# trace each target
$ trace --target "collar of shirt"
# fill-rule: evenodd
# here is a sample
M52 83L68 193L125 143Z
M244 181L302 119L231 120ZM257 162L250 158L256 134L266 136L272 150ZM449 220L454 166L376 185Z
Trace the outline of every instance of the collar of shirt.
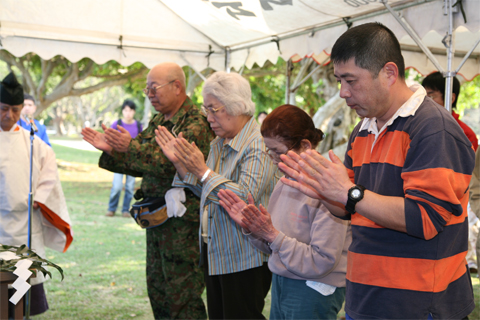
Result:
M176 137L180 133L179 128L181 127L187 116L187 112L193 107L196 107L188 96L187 96L185 100L182 105L173 117L166 121L164 114L159 113L149 122L157 121L161 126L165 126L168 128L169 126L165 125L169 122L173 124L172 130L172 134Z
M259 126L257 122L254 117L251 117L251 118L234 138L227 143L231 148L237 151L241 149L245 142L245 137L250 137L253 133L258 127ZM222 144L223 145L224 138L216 137L211 143L212 147L214 145Z
M414 93L396 112L386 123L379 131L377 127L376 118L364 118L361 126L360 131L365 130L374 134L378 135L390 125L392 124L397 117L403 117L414 116L417 110L426 97L426 90L419 84L414 84L408 88Z
M164 123L169 121L175 125L180 121L184 120L183 118L191 107L194 106L193 103L189 97L187 96L185 100L182 105L172 118L168 119L170 120L165 120L165 116L162 114L160 114L162 118L163 118L161 122Z
M5 131L8 132L12 132L21 130L20 129L20 127L16 122L9 131ZM4 132L4 131L1 127L0 125L0 132Z

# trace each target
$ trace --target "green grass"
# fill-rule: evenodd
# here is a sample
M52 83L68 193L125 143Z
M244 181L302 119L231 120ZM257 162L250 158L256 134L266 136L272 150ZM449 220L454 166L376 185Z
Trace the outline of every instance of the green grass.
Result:
M469 315L469 319L472 320L476 319L480 319L480 283L479 278L475 275L473 276L472 277L472 281L475 300L475 308L471 314Z
M153 319L146 289L145 268L145 232L135 224L132 219L123 218L118 214L114 218L105 217L113 174L100 169L96 166L100 153L74 149L53 144L59 166L63 189L65 194L74 232L74 241L66 253L61 253L47 249L47 258L63 268L65 275L64 281L60 281L60 275L52 270L53 278L45 284L50 310L44 314L33 318L38 319Z
M146 288L145 265L145 232L130 219L124 218L117 214L114 218L105 217L113 174L98 168L97 163L101 153L74 149L53 144L59 166L63 189L65 194L74 232L74 240L67 253L61 253L47 249L47 258L64 269L65 279L61 282L59 273L52 269L53 278L45 283L50 310L42 315L34 316L34 320L87 319L153 319ZM480 305L480 283L477 277L472 277L476 305ZM267 297L264 315L268 318L270 310L270 293ZM476 307L469 319L480 319L480 308Z
M52 144L56 154L56 158L68 162L87 164L98 164L98 160L101 154L101 151L95 151L79 150L59 145Z

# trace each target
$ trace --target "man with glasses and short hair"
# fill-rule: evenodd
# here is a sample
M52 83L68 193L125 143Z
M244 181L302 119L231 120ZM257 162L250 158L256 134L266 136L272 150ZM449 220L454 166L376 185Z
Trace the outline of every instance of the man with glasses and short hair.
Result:
M155 115L146 129L133 140L125 129L118 127L119 131L104 127L105 133L100 133L89 128L82 130L85 140L104 152L99 160L99 166L110 171L127 174L138 177L143 177L141 187L144 197L163 197L171 187L176 170L172 163L165 156L155 140L154 130L160 125L165 127L175 136L180 135L192 142L201 150L205 157L208 155L210 142L214 137L205 118L186 94L185 75L181 67L174 63L162 63L153 67L147 75L147 86L144 90L152 105L159 114ZM192 192L185 189L186 199L186 213L181 217L172 217L159 226L146 229L147 237L147 287L151 305L155 319L206 319L206 312L201 295L205 287L203 277L202 269L198 267L199 251L197 236L199 228L199 200Z

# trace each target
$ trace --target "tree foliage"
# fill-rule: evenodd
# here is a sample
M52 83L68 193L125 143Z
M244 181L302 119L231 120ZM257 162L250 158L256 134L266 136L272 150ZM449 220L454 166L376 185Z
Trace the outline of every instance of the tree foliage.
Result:
M287 62L280 58L275 65L268 61L262 68L256 65L251 69L243 71L243 75L249 80L252 90L252 95L257 108L257 114L263 111L268 113L277 107L286 103L285 98L286 83L287 77ZM330 84L324 77L328 77L329 67L327 66L319 69L316 73L296 89L295 94L295 105L301 108L312 116L336 91L332 92L328 90L323 90ZM293 64L291 79L295 79L301 71L302 63L307 63L306 59L301 62ZM301 79L319 65L310 61L311 65L306 69L307 73L300 75Z
M478 109L480 106L480 76L478 76L471 81L463 83L461 87L459 98L457 104L457 110L461 113L466 109Z
M114 61L110 61L102 65L98 65L89 58L84 58L77 62L72 62L61 56L56 56L48 60L44 59L33 53L29 53L21 57L16 57L5 50L0 50L0 59L7 63L9 69L20 73L20 79L24 86L25 92L30 93L36 99L37 113L38 114L45 110L53 103L60 100L65 97L77 97L95 92L104 88L116 86L125 86L133 91L137 91L145 84L140 79L144 78L148 70L142 63L135 63L128 67L125 67ZM92 81L84 81L90 79Z

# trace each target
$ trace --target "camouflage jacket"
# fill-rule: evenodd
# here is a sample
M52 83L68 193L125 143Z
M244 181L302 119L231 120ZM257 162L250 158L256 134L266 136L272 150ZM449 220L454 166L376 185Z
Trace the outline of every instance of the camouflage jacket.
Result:
M183 132L185 139L190 142L194 141L207 159L209 151L210 141L214 139L214 134L211 130L209 124L206 119L201 113L198 107L196 107L188 96L179 110L170 120L165 120L164 115L159 113L155 115L149 123L148 127L135 138L131 140L127 152L123 153L114 151L109 155L104 152L101 156L99 162L100 167L113 172L123 173L137 177L143 177L141 188L145 196L154 197L158 197L162 196L171 188L176 171L175 167L163 153L161 149L155 140L155 135L154 130L160 125L165 127L176 136L181 132ZM198 216L198 211L194 213Z

